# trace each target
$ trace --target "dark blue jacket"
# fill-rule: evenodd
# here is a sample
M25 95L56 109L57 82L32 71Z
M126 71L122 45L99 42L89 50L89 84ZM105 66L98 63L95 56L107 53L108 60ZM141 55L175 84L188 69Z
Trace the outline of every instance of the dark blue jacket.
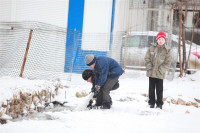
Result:
M118 63L118 62L111 58L103 56L98 56L100 57L96 57L96 63L94 68L95 76L95 85L103 86L107 79L108 78L114 78L119 76L122 75L123 71L123 70L119 64Z

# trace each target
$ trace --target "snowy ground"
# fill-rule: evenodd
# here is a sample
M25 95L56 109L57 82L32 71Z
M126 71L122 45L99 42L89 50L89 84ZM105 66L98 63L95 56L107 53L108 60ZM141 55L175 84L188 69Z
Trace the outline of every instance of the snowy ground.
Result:
M82 80L81 75L73 74L71 82L62 80L64 81L61 82L69 87L59 91L58 100L67 102L64 107L56 107L47 109L41 113L36 113L32 115L14 120L9 120L7 124L0 125L0 133L13 133L17 132L22 133L36 133L34 132L42 133L46 132L51 133L59 132L60 133L88 133L92 132L99 133L105 132L124 133L187 133L200 133L199 123L200 107L177 105L170 103L171 99L176 99L180 98L187 102L196 102L194 98L200 99L200 89L199 85L200 81L200 70L195 74L182 78L175 77L173 81L164 80L164 97L168 99L163 104L163 110L147 108L147 97L142 95L148 94L148 79L145 75L145 72L127 71L124 75L120 77L120 88L110 93L113 100L113 107L109 110L92 110L80 111L74 110L77 106L81 105L87 97L81 98L76 98L76 92L90 92L91 84ZM1 77L0 80L0 102L11 96L13 92L17 90L28 91L33 91L33 89L41 89L36 87L37 84L49 84L45 81L21 79L22 78ZM67 95L65 98L65 91ZM199 102L197 106L200 106Z

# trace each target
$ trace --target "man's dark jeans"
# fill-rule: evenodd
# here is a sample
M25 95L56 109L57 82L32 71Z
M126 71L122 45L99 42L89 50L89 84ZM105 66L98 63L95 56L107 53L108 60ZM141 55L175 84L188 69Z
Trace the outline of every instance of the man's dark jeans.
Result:
M108 106L110 106L111 102L112 103L110 95L110 91L119 88L119 80L118 82L119 77L114 77L116 78L107 79L105 83L101 88L99 94L97 96L96 105L99 106L103 105Z

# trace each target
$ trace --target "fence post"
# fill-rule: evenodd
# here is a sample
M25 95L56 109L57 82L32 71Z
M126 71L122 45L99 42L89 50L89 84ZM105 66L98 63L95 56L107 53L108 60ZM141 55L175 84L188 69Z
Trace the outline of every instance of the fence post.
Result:
M32 34L33 30L31 29L30 31L28 40L26 49L23 62L21 69L20 75L18 76L22 77L24 69L24 68L26 61L27 56L30 45L31 40L32 36Z

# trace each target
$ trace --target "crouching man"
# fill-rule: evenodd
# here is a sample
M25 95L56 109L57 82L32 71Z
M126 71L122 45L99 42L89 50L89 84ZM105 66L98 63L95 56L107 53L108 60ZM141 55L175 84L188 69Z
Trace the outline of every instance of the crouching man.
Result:
M93 89L95 89L95 92L98 92L97 97L96 104L98 107L99 105L101 109L110 109L112 104L112 101L110 95L110 91L119 87L119 75L120 77L123 73L123 70L119 64L113 59L108 57L102 56L96 57L93 55L86 55L85 57L85 61L86 65L90 66L90 67L94 68L92 76L94 77L92 78L93 77L87 79L88 82L92 82L93 84ZM99 87L99 91L98 89Z
M95 93L94 94L93 99L91 99L91 100L87 107L90 109L95 108L101 107L102 105L102 99L103 101L102 96L102 92L101 88L100 90L95 90L99 88L95 88L95 83L94 70L89 69L85 69L87 70L84 70L82 74L82 78L86 81L91 83L92 85L91 92ZM119 82L118 82L113 86L114 87L110 89L110 91L115 90L118 88L119 88ZM97 103L93 106L92 107L93 101L94 99L96 102ZM111 106L112 104L112 99L110 104ZM97 91L99 92L96 92Z

